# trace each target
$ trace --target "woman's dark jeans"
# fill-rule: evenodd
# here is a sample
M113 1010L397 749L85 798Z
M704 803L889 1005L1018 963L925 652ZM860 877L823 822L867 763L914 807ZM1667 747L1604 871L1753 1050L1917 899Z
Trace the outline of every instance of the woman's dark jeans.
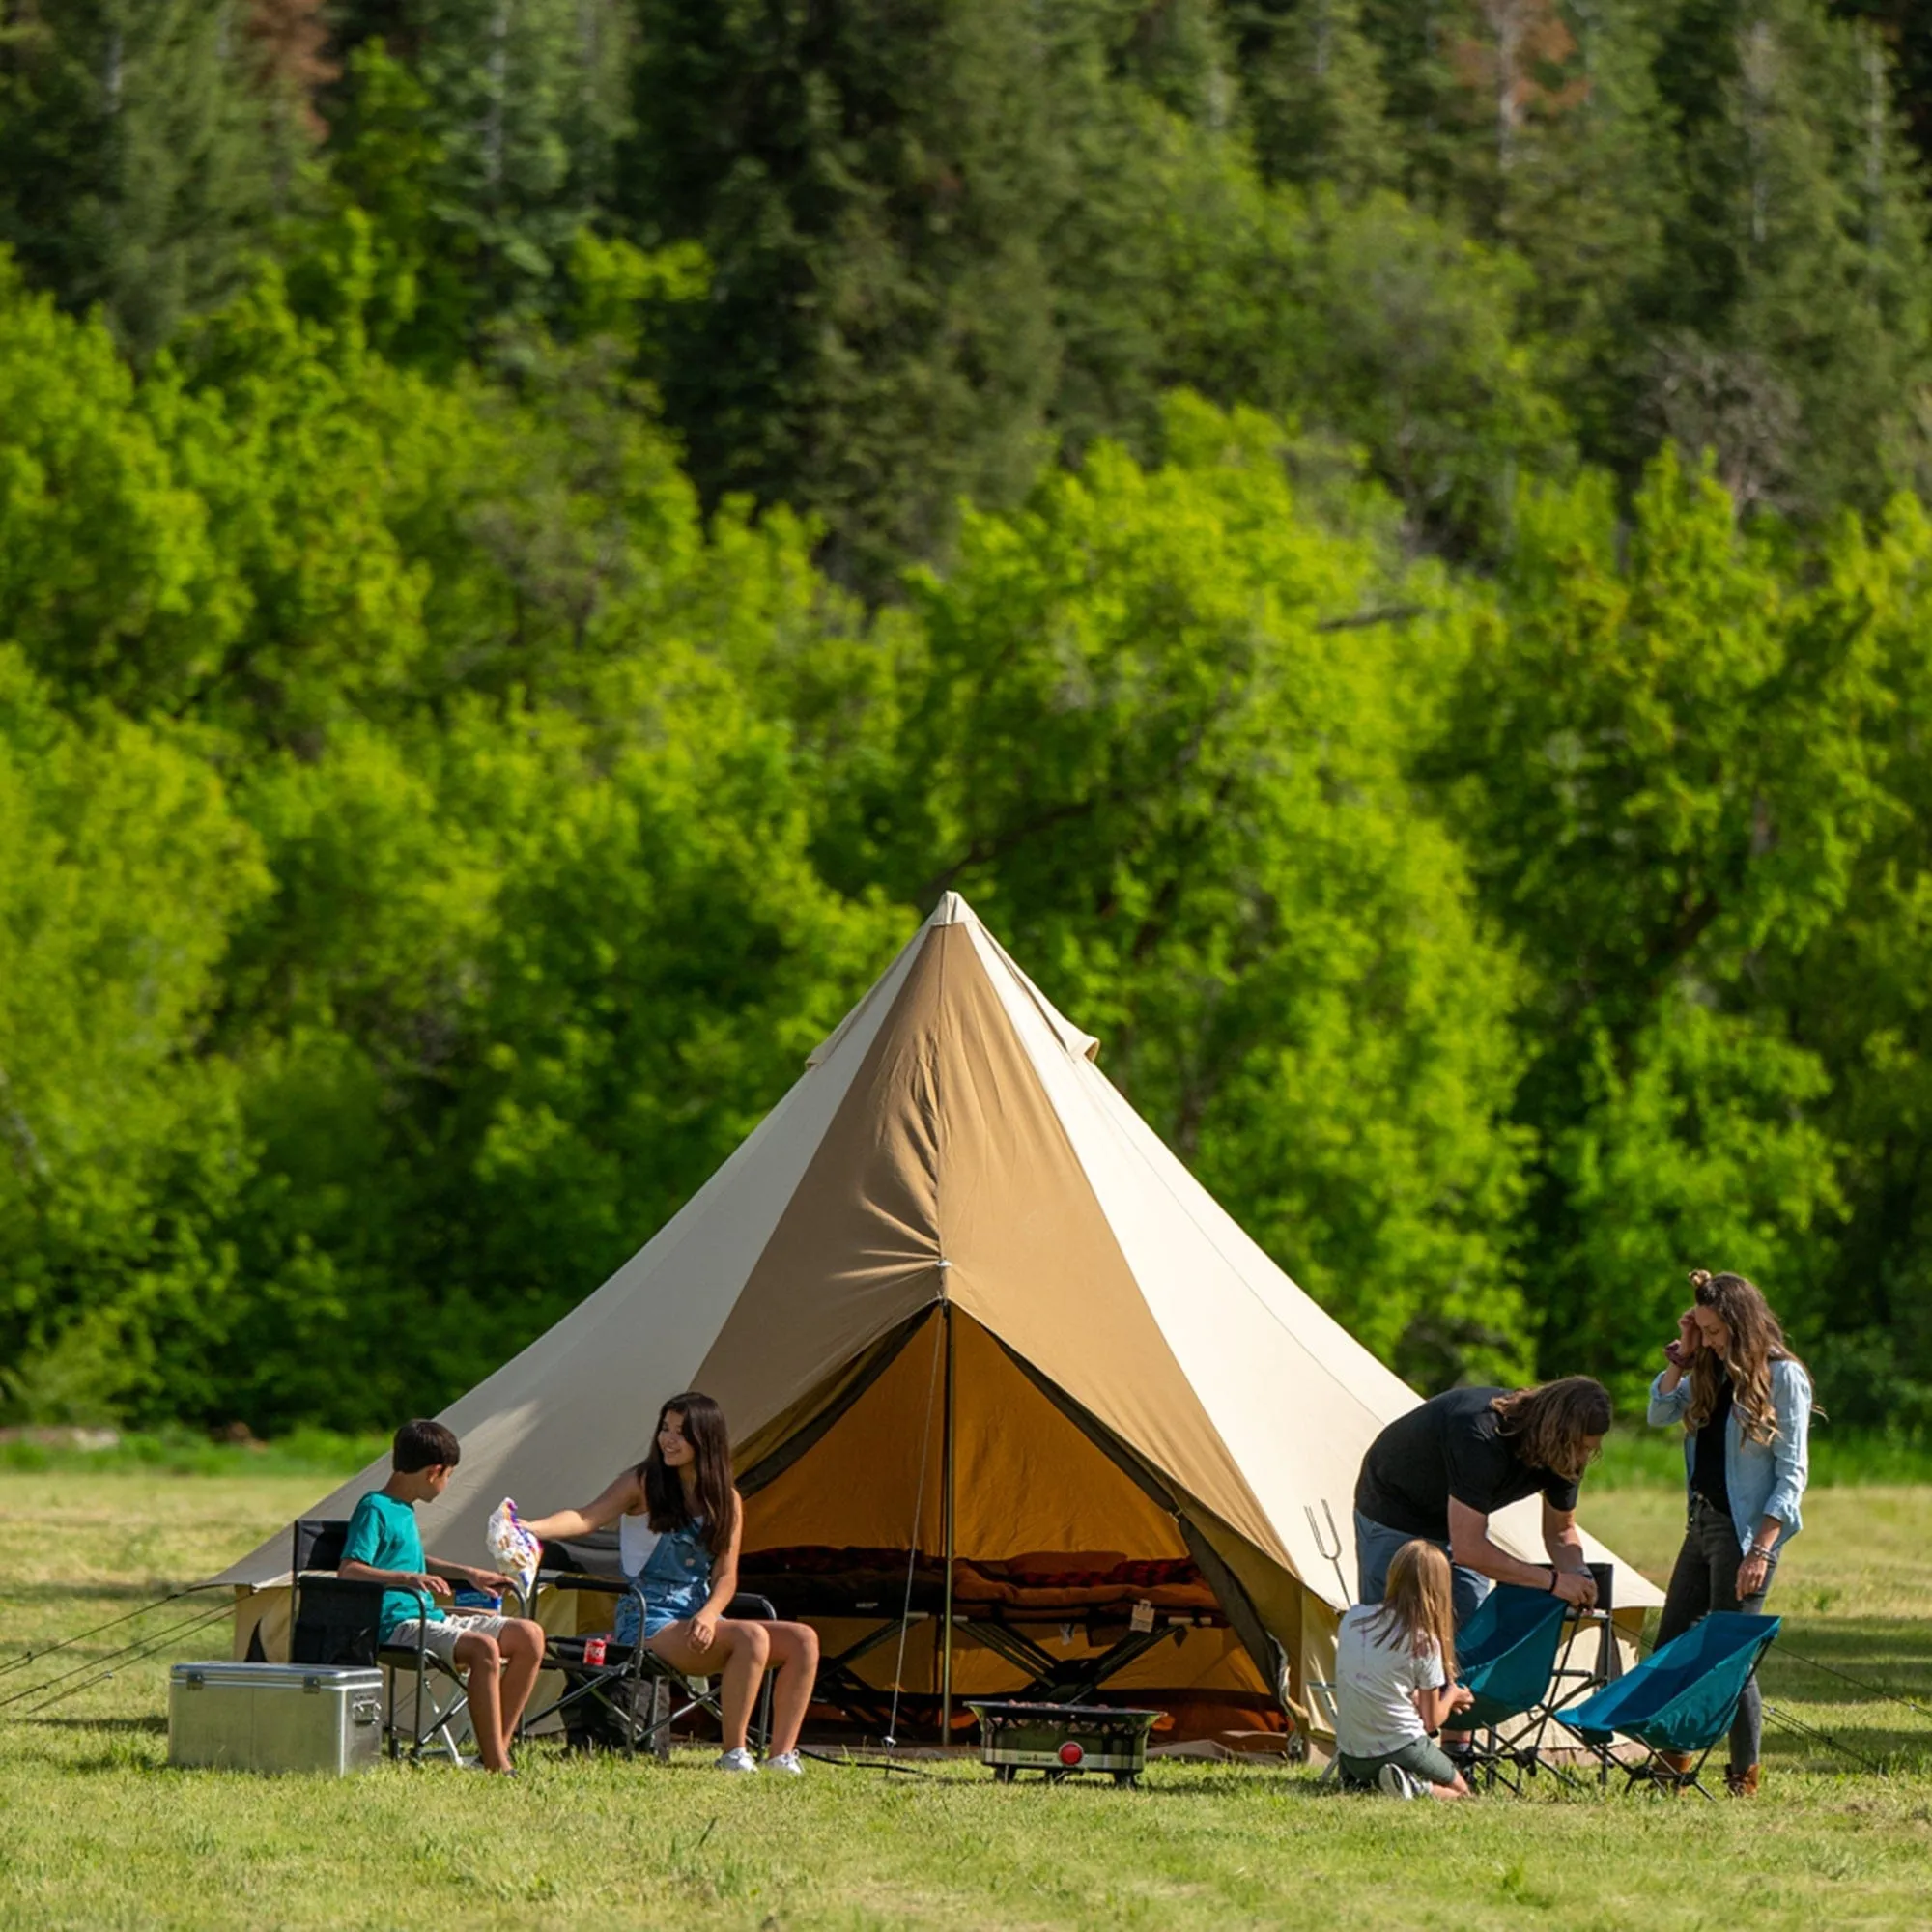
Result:
M1736 1595L1736 1580L1743 1554L1735 1527L1728 1515L1714 1508L1701 1496L1692 1496L1686 1537L1670 1579L1657 1635L1659 1647L1678 1636L1711 1611L1762 1613L1776 1565L1768 1572L1765 1589L1742 1602ZM1762 1723L1762 1697L1754 1673L1744 1689L1730 1734L1730 1765L1742 1769L1759 1763Z

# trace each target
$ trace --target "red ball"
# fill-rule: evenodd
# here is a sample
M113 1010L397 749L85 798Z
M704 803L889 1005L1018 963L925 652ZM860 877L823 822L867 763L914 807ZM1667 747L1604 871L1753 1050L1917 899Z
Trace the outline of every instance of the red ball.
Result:
M1063 1765L1069 1767L1078 1766L1084 1759L1084 1750L1081 1745L1070 1740L1060 1746L1058 1756Z

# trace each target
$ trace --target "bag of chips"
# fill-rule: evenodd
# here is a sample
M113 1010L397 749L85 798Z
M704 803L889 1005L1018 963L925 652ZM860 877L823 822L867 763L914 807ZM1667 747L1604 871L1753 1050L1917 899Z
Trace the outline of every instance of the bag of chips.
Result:
M539 1540L521 1521L513 1499L505 1497L491 1514L486 1530L486 1542L492 1557L502 1572L516 1579L526 1601L539 1562L541 1547Z

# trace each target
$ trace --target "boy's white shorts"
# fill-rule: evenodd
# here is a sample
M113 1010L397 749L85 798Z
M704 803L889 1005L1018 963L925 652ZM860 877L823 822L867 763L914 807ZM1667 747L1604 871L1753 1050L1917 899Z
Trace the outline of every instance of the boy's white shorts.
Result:
M439 1620L411 1619L395 1626L384 1640L384 1648L414 1649L417 1644L419 1628L423 1633L422 1647L453 1671L456 1667L454 1654L456 1644L463 1635L470 1634L499 1636L513 1620L499 1614L488 1612L453 1612Z

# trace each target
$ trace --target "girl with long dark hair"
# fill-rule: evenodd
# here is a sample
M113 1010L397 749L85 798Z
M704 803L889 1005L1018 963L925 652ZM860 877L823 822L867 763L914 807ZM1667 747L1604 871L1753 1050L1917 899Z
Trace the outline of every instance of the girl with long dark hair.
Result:
M1813 1405L1811 1380L1759 1290L1741 1274L1692 1271L1693 1304L1679 1320L1677 1336L1665 1347L1666 1366L1653 1381L1647 1417L1653 1426L1683 1426L1690 1508L1686 1534L1668 1587L1657 1639L1666 1643L1712 1610L1761 1613L1783 1546L1802 1526L1801 1505L1808 1471L1808 1433ZM1762 1700L1754 1676L1743 1694L1731 1732L1726 1785L1734 1796L1755 1796L1759 1783Z
M804 1624L731 1619L724 1614L736 1593L743 1509L733 1482L727 1427L717 1402L694 1390L664 1403L648 1455L582 1508L526 1520L526 1527L545 1540L583 1536L616 1521L623 1572L641 1586L645 1604L640 1622L635 1596L621 1602L615 1635L621 1642L642 1642L679 1673L721 1676L724 1749L718 1768L738 1773L759 1769L747 1745L749 1721L760 1682L767 1668L776 1674L767 1769L796 1775L802 1770L796 1747L819 1662L817 1634Z

